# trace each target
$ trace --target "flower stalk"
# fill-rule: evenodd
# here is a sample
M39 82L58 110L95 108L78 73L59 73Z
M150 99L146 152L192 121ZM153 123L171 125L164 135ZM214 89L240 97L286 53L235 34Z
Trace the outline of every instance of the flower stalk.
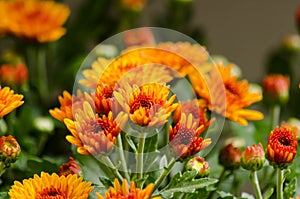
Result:
M280 113L281 109L280 105L276 104L272 106L271 109L271 129L275 129L278 124L279 124L280 118Z
M119 149L118 150L119 157L121 161L121 165L126 179L129 181L130 181L130 177L128 173L127 164L125 159L123 147L121 134L120 133L117 137L117 144Z
M143 160L144 150L146 135L145 133L141 133L140 136L138 144L137 157L137 164L136 166L138 175L138 179L141 180L143 177ZM141 184L140 186L142 186Z
M112 170L112 172L115 176L116 177L121 181L123 181L123 177L119 172L117 168L112 162L108 156L104 155L105 156L101 156L101 158L106 165Z
M256 194L256 198L259 199L263 199L259 183L257 175L257 171L253 171L250 173L250 177L252 184L253 182L255 192Z
M284 181L283 170L279 168L277 168L277 185L276 189L277 193L277 199L283 199L283 183Z
M154 184L154 189L160 188L159 187L163 181L170 172L173 167L175 164L177 159L175 158L173 159L172 159L168 166L164 168L164 170L157 179Z

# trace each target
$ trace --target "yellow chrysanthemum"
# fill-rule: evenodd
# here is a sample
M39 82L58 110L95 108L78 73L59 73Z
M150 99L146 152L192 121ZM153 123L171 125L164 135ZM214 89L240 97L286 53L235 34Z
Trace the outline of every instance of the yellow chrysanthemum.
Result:
M217 67L218 71L212 71L209 77L204 78L199 75L190 74L190 78L194 88L197 93L200 97L204 99L207 106L210 110L215 112L229 119L242 125L246 125L248 124L247 120L259 120L263 119L263 113L254 110L244 109L247 107L256 102L260 101L262 97L260 93L256 93L250 92L250 86L246 80L239 81L236 76L232 75L231 71L232 69L232 65L223 66L220 62ZM223 86L216 82L219 75L221 75ZM223 90L225 86L225 92Z
M8 87L1 88L1 85L0 87L0 118L4 117L6 115L23 104L25 102L21 100L23 99L23 95L13 93L15 92Z
M0 22L5 24L0 24L0 30L6 33L10 33L22 38L35 41L42 43L55 41L65 34L66 30L62 26L66 21L70 13L69 8L62 4L51 1L29 0L21 0L5 1L1 0L0 13L5 13L5 20L1 20Z
M16 180L11 188L8 193L11 199L48 199L52 198L59 199L65 198L72 199L70 198L77 199L87 199L89 194L93 189L92 183L83 181L83 179L76 174L65 176L59 176L55 173L51 175L47 173L42 172L40 176L34 174L34 178L25 179L22 183Z
M73 110L74 109L82 108L83 103L84 101L88 101L92 105L94 101L92 96L91 95L87 93L83 93L79 90L78 89L76 97L74 94L73 96L67 91L63 91L63 95L58 97L59 102L61 106L59 107L61 108L56 108L49 110L49 112L51 115L51 116L60 121L63 122L65 118L73 119L74 118L72 109Z
M83 79L79 80L79 83L84 86L90 89L94 89L96 88L101 77L104 72L109 65L112 60L109 60L101 57L92 63L91 68L92 69L86 69L82 71L82 73L85 79ZM104 82L102 83L106 83L108 82Z
M75 117L74 121L67 118L63 121L72 135L67 135L66 138L70 143L78 147L77 149L78 153L83 154L91 154L95 155L100 154L105 154L109 152L113 148L116 138L125 124L127 120L127 115L121 111L114 120L112 112L109 112L107 117L104 115L100 118L94 111L92 107L88 102L84 102L82 109L75 110Z
M121 186L117 178L114 181L114 187L110 187L109 192L105 192L105 199L150 199L151 196L154 189L154 185L152 183L146 186L146 188L141 190L142 189L136 188L134 181L133 183L132 181L129 188L128 185L128 184L126 179L124 179ZM96 194L98 198L99 199L104 199L104 198L101 194L97 193ZM158 199L161 197L156 197L154 198Z
M175 95L174 95L168 99L169 91L170 91L169 87L163 84L149 84L139 87L136 85L131 86L127 85L124 86L124 89L120 89L114 93L115 98L121 106L129 116L131 120L136 124L143 126L158 126L166 123L168 119L172 112L176 109L178 105L177 103L173 103L176 97Z

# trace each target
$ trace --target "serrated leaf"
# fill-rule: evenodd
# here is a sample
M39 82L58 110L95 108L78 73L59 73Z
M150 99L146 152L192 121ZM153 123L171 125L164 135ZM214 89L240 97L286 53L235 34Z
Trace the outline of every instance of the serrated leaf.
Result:
M222 191L217 191L217 195L218 194L220 198L227 199L236 199L236 197L230 193Z
M218 182L218 180L217 179L209 178L202 178L200 179L184 181L180 181L179 183L175 184L172 185L174 186L169 187L169 185L167 189L162 190L159 194L165 198L169 198L173 197L173 194L178 192L183 193L193 193L198 189L204 188L208 186L212 185Z
M272 195L274 191L273 187L272 189L271 187L266 193L264 197L264 199L269 199Z
M291 198L295 195L296 191L297 178L295 177L288 183L286 183L286 185L284 189L284 198Z

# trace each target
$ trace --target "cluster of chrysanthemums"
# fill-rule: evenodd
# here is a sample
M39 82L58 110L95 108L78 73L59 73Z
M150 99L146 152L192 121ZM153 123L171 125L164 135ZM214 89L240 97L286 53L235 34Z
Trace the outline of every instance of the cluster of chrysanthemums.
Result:
M182 42L173 43L169 42L154 44L152 35L147 45L129 47L121 52L117 57L111 59L100 57L92 63L91 68L82 71L83 78L78 82L85 89L72 94L65 90L59 98L60 107L50 110L50 114L65 125L70 133L65 139L75 146L79 154L94 156L107 166L108 177L114 184L102 193L97 192L93 194L100 199L129 198L139 199L160 198L159 190L163 190L164 182L176 162L185 163L185 171L197 171L197 178L207 177L210 173L210 165L198 154L212 143L209 129L214 123L217 117L222 117L244 126L248 125L248 121L264 119L263 113L246 108L262 99L262 93L252 91L251 86L246 80L240 80L233 72L233 64L220 61L213 63L205 49L199 45ZM224 172L237 169L241 166L250 171L256 197L260 199L262 195L256 173L265 165L265 158L278 172L277 195L279 199L283 198L284 171L294 160L298 145L299 128L287 123L279 124L275 116L266 149L260 143L249 146L243 151L231 144L224 147L219 154L219 163L224 166ZM12 34L30 41L43 43L58 40L65 32L63 25L69 15L69 9L63 5L52 1L26 0L0 1L0 32L7 34ZM87 199L95 187L92 183L85 181L80 166L71 157L69 162L61 166L56 174L43 172L21 182L15 181L8 193L12 199L55 198L70 198ZM165 134L165 144L169 146L173 158L165 168L158 172L155 181L148 180L144 170L144 154L147 147L147 138L154 133ZM274 110L289 100L289 78L281 75L269 75L264 81L264 97ZM20 152L20 146L13 136L1 136L0 141L0 175L16 160ZM1 118L23 104L23 95L17 95L8 87L0 87L0 114ZM19 85L26 81L27 71L19 63L16 67L4 66L0 69L1 83L13 83ZM183 79L189 79L189 89L195 92L195 97L188 100L181 100L179 94L171 90L172 83ZM125 156L123 145L127 146L127 150L135 155L131 163L136 165L134 172L127 168L129 160ZM108 155L116 151L119 161L117 166ZM130 41L125 37L125 44L145 44L144 42ZM159 156L157 149L151 149ZM214 195L212 191L209 197Z

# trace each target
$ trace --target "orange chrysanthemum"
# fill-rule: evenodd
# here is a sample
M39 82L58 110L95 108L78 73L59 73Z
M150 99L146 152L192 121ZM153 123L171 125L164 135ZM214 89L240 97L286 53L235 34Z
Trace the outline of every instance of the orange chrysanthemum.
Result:
M108 199L150 199L151 196L154 189L154 185L152 183L146 186L146 188L141 190L142 189L136 188L134 181L133 183L132 181L129 188L128 185L128 184L126 179L124 179L121 186L117 178L114 181L114 187L110 187L109 192L105 192L105 198ZM104 197L98 193L96 193L98 199L104 199Z
M5 20L1 20L0 22L5 24L0 24L1 30L6 33L10 33L22 38L35 41L42 43L56 41L65 34L66 30L62 26L66 21L70 13L69 8L62 4L51 1L29 0L21 0L5 1L5 4L1 1L0 13L5 13Z
M66 176L59 176L54 173L51 175L47 173L42 172L41 177L37 175L34 175L34 178L25 179L22 183L16 180L11 188L8 193L11 199L18 199L22 198L23 199L48 199L53 198L58 199L62 198L87 199L89 194L93 189L92 183L83 181L83 179L75 174Z
M144 5L146 4L146 0L121 0L121 2L127 9L139 11L143 9Z
M210 138L206 139L204 139L199 135L206 129L204 125L198 125L198 121L193 118L192 114L187 115L183 113L180 122L177 123L174 128L170 125L169 131L170 137L169 135L170 143L170 144L173 150L176 155L182 157L180 158L185 158L189 156L191 156L197 153L202 149L206 148L211 143L211 139Z
M23 95L13 93L15 92L8 87L1 88L1 85L0 87L0 118L4 117L6 115L23 104L25 102L21 100L23 99Z
M131 120L136 124L143 126L158 126L166 123L171 113L175 110L178 105L177 103L173 103L176 97L175 95L174 95L168 99L169 91L169 87L162 84L148 84L140 87L135 85L131 87L128 85L114 93L114 96L126 113L128 113Z
M63 95L58 97L60 105L61 105L60 108L56 108L49 110L49 112L51 115L51 116L60 121L63 122L65 118L73 119L74 118L72 109L77 109L82 107L84 101L88 101L90 104L94 104L94 102L93 98L90 94L86 93L82 93L79 89L76 96L73 95L73 96L67 91L63 91Z
M116 118L114 119L112 112L108 112L108 116L103 115L101 118L96 114L91 106L88 102L83 102L83 109L76 109L74 121L67 118L63 121L72 135L67 135L66 138L70 143L78 147L77 149L78 153L83 154L91 154L95 155L100 154L105 154L109 152L113 148L116 138L125 124L127 120L127 115L122 112L118 114Z
M231 71L232 69L232 65L223 66L220 62L218 66L218 71L213 70L209 76L204 78L198 75L190 74L190 78L196 92L201 97L206 101L208 109L222 115L227 118L244 126L248 124L247 120L259 120L263 119L263 113L253 110L245 109L247 107L256 102L260 101L262 98L261 94L257 93L250 92L250 86L246 80L239 81L236 76L232 75ZM220 74L224 85L216 82ZM225 92L223 89L225 86Z
M298 137L294 135L291 129L289 128L278 128L278 127L272 131L271 132L268 139L267 151L266 156L272 166L273 165L274 167L278 167L282 169L287 168L288 165L291 164L295 157L297 151L298 145Z
M207 110L206 107L201 106L197 99L193 99L195 100L189 100L181 102L179 102L179 105L174 114L174 121L175 123L179 122L182 114L189 115L191 113L195 121L199 121L198 125L204 125L204 127L205 129L209 127L209 125L214 121L214 117L210 120L207 119L207 115L206 114Z
M15 66L6 64L2 65L0 69L0 81L1 83L13 86L20 86L24 84L27 81L28 77L28 73L27 68L24 63L20 63Z

